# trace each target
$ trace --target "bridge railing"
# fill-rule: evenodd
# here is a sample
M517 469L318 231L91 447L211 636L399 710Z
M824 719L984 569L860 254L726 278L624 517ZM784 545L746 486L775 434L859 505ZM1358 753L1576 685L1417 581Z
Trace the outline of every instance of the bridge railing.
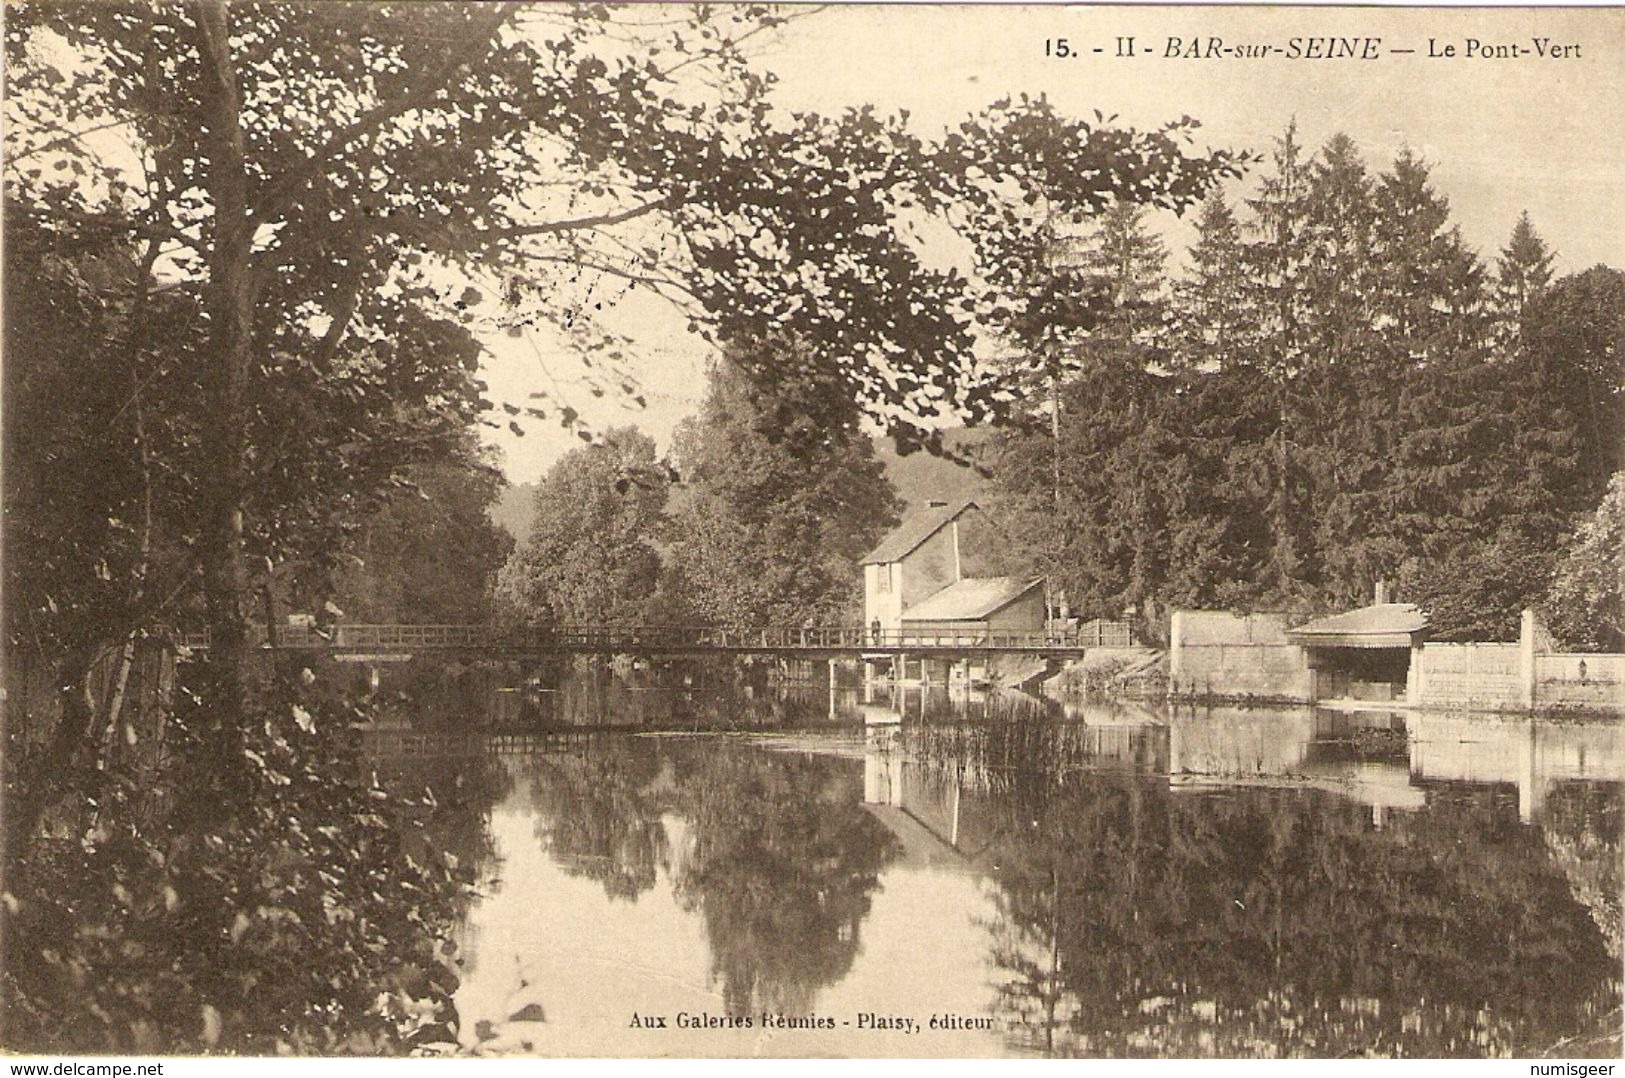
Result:
M276 626L274 644L282 648L386 653L463 649L591 651L632 651L662 648L731 651L767 650L962 649L1036 650L1062 648L1126 646L1133 642L1128 623L1094 621L1076 629L1028 632L926 631L851 626L763 627L649 626L639 627L344 623L324 628L304 625ZM252 626L249 639L257 647L274 642L263 626ZM207 648L207 633L193 633L182 640L188 647Z

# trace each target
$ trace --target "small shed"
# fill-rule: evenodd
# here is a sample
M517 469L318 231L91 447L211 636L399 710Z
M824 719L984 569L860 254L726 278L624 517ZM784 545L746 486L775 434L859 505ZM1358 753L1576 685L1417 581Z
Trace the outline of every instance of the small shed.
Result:
M942 589L902 612L903 631L912 636L933 634L978 635L1040 632L1044 631L1046 610L1043 578L990 577L962 579Z
M1288 642L1303 648L1311 675L1311 698L1316 701L1339 699L1380 702L1408 701L1411 697L1412 673L1419 668L1419 654L1428 626L1427 616L1415 604L1379 603L1306 623L1287 632Z

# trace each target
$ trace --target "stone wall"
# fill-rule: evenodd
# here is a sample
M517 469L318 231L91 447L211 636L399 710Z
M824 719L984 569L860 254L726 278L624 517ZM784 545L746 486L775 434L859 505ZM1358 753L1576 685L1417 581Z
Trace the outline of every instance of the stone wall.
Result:
M1532 612L1526 612L1517 643L1428 643L1413 651L1406 699L1424 709L1501 712L1552 710L1625 711L1625 655L1614 653L1549 653L1549 640ZM1169 694L1175 698L1260 699L1309 703L1314 697L1314 683L1304 650L1286 642L1287 618L1276 614L1237 615L1223 612L1181 611L1174 613L1170 629Z
M1311 676L1303 649L1286 642L1287 617L1277 614L1236 615L1226 612L1178 611L1173 614L1170 629L1170 694L1177 697L1254 698L1307 703L1311 698Z
M1520 645L1515 643L1427 643L1422 647L1418 703L1423 707L1464 708L1495 710L1516 710L1524 707L1524 688L1520 671Z
M1534 704L1535 708L1625 709L1625 654L1611 653L1592 654L1558 653L1554 654L1537 654L1534 658Z

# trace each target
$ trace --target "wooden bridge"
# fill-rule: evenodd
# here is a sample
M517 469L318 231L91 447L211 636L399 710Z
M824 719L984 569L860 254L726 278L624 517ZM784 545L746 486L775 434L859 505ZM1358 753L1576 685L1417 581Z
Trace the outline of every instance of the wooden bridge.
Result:
M915 658L968 658L1006 653L1061 658L1080 657L1092 648L1128 646L1132 641L1128 623L1095 621L1069 631L1008 633L875 630L858 627L773 627L727 628L686 626L613 627L391 624L340 624L329 627L277 626L274 635L257 625L250 632L257 648L327 651L336 655L385 656L443 653L507 656L562 654L629 655L767 655L813 659L900 656ZM191 649L208 648L207 634L189 634L181 641Z

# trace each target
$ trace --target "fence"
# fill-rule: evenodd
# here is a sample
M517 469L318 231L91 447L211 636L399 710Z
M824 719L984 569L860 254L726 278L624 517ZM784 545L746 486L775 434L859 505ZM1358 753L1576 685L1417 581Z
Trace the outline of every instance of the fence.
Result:
M257 646L380 654L440 650L527 650L618 653L668 649L682 651L775 651L956 650L1050 651L1129 645L1130 633L1128 623L1096 621L1070 631L1024 632L886 630L858 627L747 627L647 626L643 627L341 624L327 628L302 625L278 626L273 639L262 626L254 626L250 637ZM189 634L184 641L190 648L208 648L208 634Z

